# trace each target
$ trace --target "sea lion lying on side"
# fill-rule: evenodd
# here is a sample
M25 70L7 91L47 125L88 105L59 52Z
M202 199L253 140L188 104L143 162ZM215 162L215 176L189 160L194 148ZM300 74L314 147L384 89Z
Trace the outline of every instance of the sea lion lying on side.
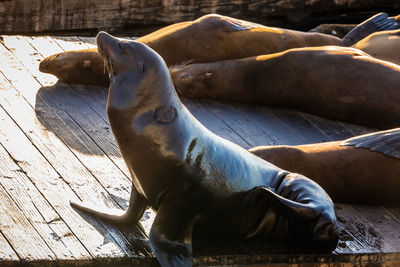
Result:
M133 183L130 205L125 215L118 217L95 211L76 203L70 203L73 207L113 225L133 228L142 215L146 207L151 206L157 213L149 235L149 241L154 252L162 266L190 266L192 262L192 250L191 241L193 228L202 235L216 235L243 238L259 235L268 238L275 235L279 237L288 235L299 244L323 251L331 251L336 247L338 240L337 223L333 204L329 197L319 185L302 175L287 172L254 155L242 148L212 133L199 123L181 103L176 93L167 67L162 58L150 48L140 42L119 40L101 31L97 37L99 51L110 73L110 83L107 110L111 127L123 157L130 171Z
M362 50L367 53L373 57L380 59L389 61L396 64L400 64L400 30L393 30L387 31L377 32L370 35L353 45L352 47Z
M161 55L169 66L181 64L185 62L198 63L240 58L284 51L291 48L330 45L349 46L373 32L382 30L397 29L400 25L395 18L390 18L384 13L380 13L362 23L342 39L329 35L317 33L310 33L278 28L270 27L229 17L212 14L204 16L196 20L178 23L166 27L135 40L149 46ZM108 86L108 75L99 62L102 62L96 49L88 49L90 50L71 51L53 55L43 60L39 67L40 71L52 74L58 77L60 81L70 83Z
M261 104L291 108L334 119L381 128L392 128L400 125L400 66L389 62L376 59L357 49L329 46L321 47L292 49L279 53L246 58L208 63L192 64L171 69L171 73L175 87L181 96L198 99L202 98L250 104Z
M378 205L400 205L400 128L359 136L341 141L295 146L262 146L251 149L250 152L278 166L293 172L301 173L311 178L323 187L335 202L342 202Z

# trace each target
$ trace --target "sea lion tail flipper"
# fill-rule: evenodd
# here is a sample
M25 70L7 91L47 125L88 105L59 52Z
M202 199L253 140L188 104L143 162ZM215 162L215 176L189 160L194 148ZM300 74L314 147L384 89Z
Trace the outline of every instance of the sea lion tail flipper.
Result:
M392 30L400 28L399 17L388 17L388 14L384 13L379 13L377 14L358 25L348 33L344 36L343 41L344 45L348 46L352 45L371 34L375 32L388 30Z
M70 204L72 207L100 221L119 229L123 230L132 229L135 225L139 228L142 233L145 233L144 229L140 222L132 219L128 212L118 215L116 210L106 210L108 211L101 210L71 201Z
M199 215L193 214L193 209L187 206L190 209L181 209L182 205L186 205L185 201L181 200L164 200L158 210L154 221L150 231L149 238L150 245L161 266L165 267L169 266L178 267L183 267L192 266L193 257L192 254L192 232L195 222L199 219Z
M113 226L119 229L132 229L136 224L143 233L145 233L144 229L139 221L148 206L146 198L137 192L134 186L132 186L132 191L131 193L129 206L127 211L121 215L115 215L116 212L111 210L108 212L100 211L93 207L93 208L71 201L70 205L74 208L101 221L105 223Z

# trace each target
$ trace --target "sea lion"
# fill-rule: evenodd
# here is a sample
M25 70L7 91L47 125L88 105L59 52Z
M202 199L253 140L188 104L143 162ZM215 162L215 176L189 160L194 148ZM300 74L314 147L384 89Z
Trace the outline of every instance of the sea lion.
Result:
M326 47L304 48L292 49L279 53L248 58L207 63L192 64L172 69L171 73L175 87L181 96L199 99L203 98L250 104L261 104L291 108L334 119L381 128L390 128L397 127L400 123L400 66L389 62L376 59L357 49L331 46Z
M278 28L270 27L229 17L212 14L204 16L196 20L174 24L139 38L136 41L146 44L160 54L169 66L181 64L185 62L197 63L239 58L274 53L297 47L310 47L326 45L337 45L348 46L363 38L370 33L380 30L399 28L400 24L393 18L389 18L387 14L381 12L358 26L343 39L328 35L317 33L310 33ZM93 67L101 60L95 48L91 50L71 51L50 56L42 61L39 66L40 71L52 74L58 77L61 82L108 86L107 73L99 66Z
M334 202L342 202L378 205L400 205L400 128L359 136L341 141L295 146L263 146L254 148L249 151L254 154L282 168L305 175L311 178L323 187L332 198Z
M110 74L110 83L107 110L111 127L123 157L131 174L133 183L130 205L125 215L118 217L95 211L76 203L71 206L116 226L134 227L148 205L158 212L150 231L149 240L154 253L162 266L190 266L192 262L192 251L191 240L193 228L202 235L218 235L241 238L262 235L268 238L274 234L279 236L288 235L300 244L324 251L331 251L336 247L338 240L337 223L333 204L329 197L319 185L302 175L287 172L257 157L246 150L212 133L199 123L181 103L176 93L166 64L156 52L144 44L133 41L129 42L115 38L101 31L97 37L98 48Z
M376 32L370 35L353 45L352 47L363 50L363 51L376 58L392 62L396 64L400 64L400 30L393 30L389 31Z
M322 24L308 31L311 32L316 32L325 34L329 34L335 36L339 38L343 38L347 34L354 28L358 25L356 24Z

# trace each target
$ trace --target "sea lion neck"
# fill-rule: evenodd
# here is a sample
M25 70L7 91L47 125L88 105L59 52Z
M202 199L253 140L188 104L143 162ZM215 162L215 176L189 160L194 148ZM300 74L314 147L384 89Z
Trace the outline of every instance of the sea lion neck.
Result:
M176 93L171 80L167 72L153 68L146 70L146 73L136 72L125 72L114 77L110 83L107 107L108 116L122 116L131 122L145 114L150 112L154 112L159 108L168 105L180 105L179 99ZM162 90L156 89L158 88L165 88Z

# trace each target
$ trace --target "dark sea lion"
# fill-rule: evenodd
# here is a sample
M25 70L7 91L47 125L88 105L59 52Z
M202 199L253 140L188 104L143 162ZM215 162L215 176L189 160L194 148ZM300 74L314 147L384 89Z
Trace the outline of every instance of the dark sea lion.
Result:
M253 148L250 152L278 166L293 172L297 172L311 178L323 187L332 198L334 202L342 202L378 205L400 205L400 128L369 134L352 138L342 141L295 146L265 146Z
M172 69L171 73L175 87L179 94L186 97L199 99L203 98L250 104L261 104L291 108L334 119L381 128L390 128L397 127L400 123L400 66L384 61L373 58L358 49L329 46L325 47L291 49L280 53L248 58L207 63L192 64Z
M400 30L393 30L389 31L376 32L372 34L353 45L354 48L360 49L367 53L373 57L380 59L385 60L392 62L396 64L400 64Z
M337 45L348 46L365 37L367 33L371 33L379 30L399 28L400 24L392 18L388 18L387 14L381 13L371 18L354 29L349 35L342 39L329 35L317 33L310 33L265 26L233 18L213 14L204 16L196 20L174 24L139 38L136 41L146 44L160 54L169 66L181 64L185 62L198 63L240 58L284 51L291 48L302 47L310 47L326 45ZM97 62L101 60L95 48L91 50L74 51L57 54L43 60L38 68L43 72L49 73L58 77L61 82L108 86L107 73L101 68L101 64L96 68L82 64L82 62Z
M335 36L339 38L343 38L347 34L354 28L358 25L356 24L321 24L314 28L309 31L310 32L316 32L325 34L329 34Z
M329 197L319 185L302 175L287 172L259 158L242 148L212 133L199 123L181 103L176 93L167 67L162 58L150 48L141 43L122 41L102 32L97 37L99 51L110 73L110 84L107 108L110 124L124 159L132 176L133 184L130 204L127 212L121 217L113 216L86 208L76 203L70 204L78 209L116 226L134 227L146 207L151 206L157 213L149 235L149 241L154 252L162 266L190 266L192 262L192 248L191 244L192 228L202 236L215 235L242 238L261 235L267 238L274 235L291 237L301 245L309 246L317 250L330 251L336 247L338 240L337 222L333 205Z

